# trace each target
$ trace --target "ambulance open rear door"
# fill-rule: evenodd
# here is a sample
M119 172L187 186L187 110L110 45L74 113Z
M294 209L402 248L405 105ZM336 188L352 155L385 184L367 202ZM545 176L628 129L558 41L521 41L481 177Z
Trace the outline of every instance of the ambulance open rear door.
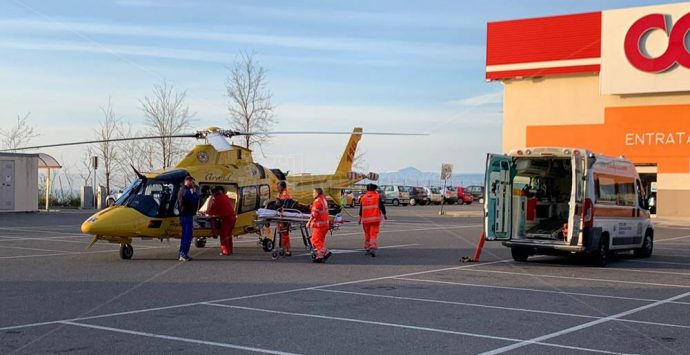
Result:
M511 157L504 155L488 154L485 175L485 196L484 211L485 215L484 230L486 240L511 240L511 235L512 223L511 219L512 215L512 186L513 162Z
M586 159L582 156L581 152L576 150L573 153L571 160L572 182L571 194L569 202L568 225L568 233L566 236L566 243L572 245L577 245L579 242L579 238L581 226L581 218L583 206L585 190L585 178L584 180Z

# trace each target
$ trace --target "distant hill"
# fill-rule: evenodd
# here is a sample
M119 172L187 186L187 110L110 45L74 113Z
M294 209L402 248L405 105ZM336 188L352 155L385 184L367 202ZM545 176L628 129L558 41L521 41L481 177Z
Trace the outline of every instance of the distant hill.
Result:
M443 185L443 181L440 180L440 172L423 172L413 167L407 167L394 172L383 172L379 173L379 177L378 184L398 184L426 186L439 186ZM457 186L479 185L483 185L484 175L477 173L472 174L454 174L447 184Z

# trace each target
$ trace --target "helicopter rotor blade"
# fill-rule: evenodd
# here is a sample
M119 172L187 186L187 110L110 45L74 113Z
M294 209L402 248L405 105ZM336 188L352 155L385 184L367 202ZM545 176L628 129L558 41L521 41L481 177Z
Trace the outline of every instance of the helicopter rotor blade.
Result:
M159 136L128 137L130 138L118 138L106 140L97 140L87 141L73 142L52 144L35 146L23 147L12 149L8 149L0 150L0 152L25 150L46 148L67 146L80 145L101 143L110 142L116 142L138 140L156 139L169 138L197 138L198 134L183 134L179 135Z
M387 132L370 132L336 131L267 131L265 132L258 131L254 132L231 132L235 135L239 136L240 135L368 135L391 136L426 136L429 134L421 133L409 133Z
M170 138L186 138L207 139L209 143L215 146L217 145L220 151L225 151L231 149L231 145L221 137L231 138L237 136L272 135L367 135L390 136L426 136L429 134L421 133L376 132L338 131L264 131L242 132L231 130L224 130L210 131L204 130L189 134L167 135L161 136L148 136L108 139L106 140L96 140L61 143L42 145L23 147L12 149L6 149L0 150L0 152L5 152L48 148L113 142Z

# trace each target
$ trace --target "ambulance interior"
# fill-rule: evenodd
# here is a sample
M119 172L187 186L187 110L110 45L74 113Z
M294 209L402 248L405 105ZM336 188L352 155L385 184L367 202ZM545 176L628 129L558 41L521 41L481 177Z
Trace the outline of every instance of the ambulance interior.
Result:
M516 174L512 181L513 231L513 239L539 239L559 241L564 241L566 238L572 188L572 169L571 158L535 158L516 158L515 163Z

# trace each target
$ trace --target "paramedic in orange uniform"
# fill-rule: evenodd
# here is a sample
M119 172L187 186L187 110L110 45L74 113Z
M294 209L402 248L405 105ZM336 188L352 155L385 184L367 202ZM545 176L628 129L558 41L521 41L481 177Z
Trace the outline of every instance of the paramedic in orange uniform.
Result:
M225 193L224 188L217 186L212 189L212 200L208 208L207 214L221 220L220 237L221 251L221 255L231 255L233 251L232 231L236 222L235 210L231 200Z
M385 207L377 192L376 193L377 186L373 184L367 184L367 192L361 197L360 201L359 222L363 227L365 239L364 240L364 247L366 251L366 254L376 258L377 242L381 220L382 217L387 219Z
M307 224L308 227L312 228L311 242L313 247L313 259L312 261L317 263L324 262L333 254L325 247L325 239L329 229L329 220L328 205L322 189L320 188L314 188L313 193L314 201L311 208L311 216Z
M281 243L286 256L292 256L290 245L290 223L279 223L278 226L280 232L281 238ZM293 199L287 188L287 185L285 181L279 181L278 186L279 195L278 197L281 214L283 212L285 200Z

